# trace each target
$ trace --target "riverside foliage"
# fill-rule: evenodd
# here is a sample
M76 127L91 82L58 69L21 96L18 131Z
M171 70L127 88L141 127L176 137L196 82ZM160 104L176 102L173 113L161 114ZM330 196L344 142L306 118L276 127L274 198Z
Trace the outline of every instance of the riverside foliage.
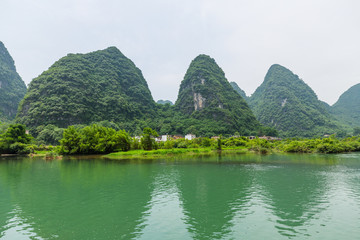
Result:
M216 139L205 137L201 137L191 140L187 140L183 138L172 140L156 142L154 137L158 136L157 132L150 128L144 128L140 139L131 137L125 130L116 130L112 128L102 126L94 123L93 125L84 127L78 126L71 126L64 130L60 145L54 149L61 154L105 154L115 152L124 153L128 156L135 155L168 154L197 153L208 153L213 150L217 152L221 151L225 152L227 151L240 150L241 153L248 152L263 153L261 154L282 152L293 153L334 153L353 152L360 151L360 136L356 136L339 139L333 135L327 138L300 139L269 140L260 138L250 139L244 136L236 137L223 137ZM25 126L20 124L12 124L7 127L0 136L0 153L21 154L27 154L42 148L30 143L36 143L30 135L26 133ZM54 147L46 147L50 150Z
M115 131L114 129L103 127L95 124L81 129L73 126L68 127L64 132L63 138L60 142L60 152L67 154L91 154L96 153L125 152L131 150L137 150L136 155L140 149L147 151L158 151L176 149L208 149L225 151L229 150L240 149L260 153L282 152L295 153L336 153L360 151L360 137L351 137L342 139L338 139L333 136L328 138L304 139L269 140L260 138L250 139L246 137L236 137L212 139L205 137L201 137L191 140L187 140L183 138L172 140L156 142L154 137L158 136L157 132L149 127L144 129L140 140L135 138L131 138L127 132L123 130ZM164 151L168 153L175 153L172 151ZM131 151L130 153L126 155L131 155Z
M31 152L29 145L32 139L32 136L26 133L26 130L24 125L18 124L10 124L4 133L0 135L0 154L27 154Z
M65 154L93 154L108 153L116 151L114 150L128 151L130 148L130 138L127 132L123 130L117 131L111 128L103 127L95 124L81 129L73 126L68 127L63 133L63 137L60 141L60 153Z

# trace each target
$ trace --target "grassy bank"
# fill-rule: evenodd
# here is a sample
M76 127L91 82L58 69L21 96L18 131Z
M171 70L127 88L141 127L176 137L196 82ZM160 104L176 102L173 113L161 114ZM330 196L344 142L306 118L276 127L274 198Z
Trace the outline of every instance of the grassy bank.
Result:
M117 152L108 154L103 156L103 158L114 159L119 159L140 158L157 158L173 156L183 156L183 155L187 156L208 155L212 155L219 154L220 151L210 148L186 148L178 149L174 148L172 149L160 149L147 151L143 150L132 150L125 152ZM227 148L222 150L221 150L221 154L241 154L249 152L248 149L240 148Z

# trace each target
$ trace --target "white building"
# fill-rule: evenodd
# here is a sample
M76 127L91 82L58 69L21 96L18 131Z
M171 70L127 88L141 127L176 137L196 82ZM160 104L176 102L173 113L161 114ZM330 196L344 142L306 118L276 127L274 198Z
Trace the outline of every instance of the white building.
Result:
M185 137L186 140L191 140L196 138L196 136L192 134L189 134L185 135Z
M161 141L165 142L166 141L170 140L170 135L162 135L161 137Z

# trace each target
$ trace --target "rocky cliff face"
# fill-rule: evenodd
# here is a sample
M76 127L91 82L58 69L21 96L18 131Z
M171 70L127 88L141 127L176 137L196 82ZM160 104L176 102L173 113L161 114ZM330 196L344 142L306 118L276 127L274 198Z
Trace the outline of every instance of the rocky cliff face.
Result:
M232 130L237 129L254 129L259 125L253 114L244 99L237 93L235 91L227 80L223 71L216 63L214 59L206 55L198 55L191 63L181 84L177 100L174 107L179 111L188 116L195 119L212 120L218 121L219 124L227 124Z
M2 42L0 42L0 121L9 121L15 118L17 111L18 105L24 96L26 92L26 86L25 84L17 72L15 66L14 61L10 55L6 48Z

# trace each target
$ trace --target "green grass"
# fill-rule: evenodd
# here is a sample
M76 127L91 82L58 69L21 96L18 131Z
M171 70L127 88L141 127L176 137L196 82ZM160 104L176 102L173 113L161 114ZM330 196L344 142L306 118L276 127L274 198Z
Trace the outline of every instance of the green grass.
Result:
M167 156L191 155L207 155L218 154L220 151L209 148L174 148L172 149L161 149L148 151L142 150L132 150L125 152L117 152L108 154L103 156L104 158L117 159L141 158L155 158ZM247 153L249 150L242 148L226 148L221 151L222 154L240 154Z
M51 152L53 151L47 150L35 150L34 153L32 153L28 154L32 157L43 157L50 153Z

